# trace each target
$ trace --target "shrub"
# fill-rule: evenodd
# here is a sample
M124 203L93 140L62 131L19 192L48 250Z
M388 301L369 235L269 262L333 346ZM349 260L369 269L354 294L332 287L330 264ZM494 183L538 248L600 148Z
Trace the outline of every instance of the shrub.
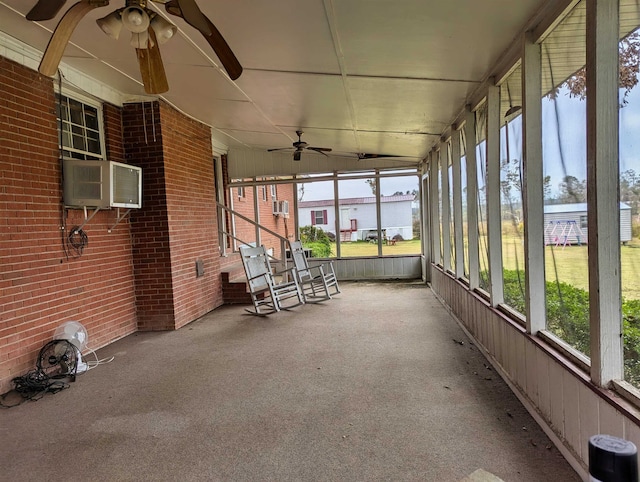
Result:
M547 329L582 353L589 354L590 347L589 301L588 292L567 283L562 282L548 281L546 285ZM624 365L625 380L640 387L640 300L623 300L622 305L623 331ZM513 270L505 270L503 274L505 303L521 313L525 314L524 289L524 273Z
M331 256L331 241L328 235L320 228L313 226L304 226L299 229L300 235L300 240L305 248L311 250L311 256L323 258Z

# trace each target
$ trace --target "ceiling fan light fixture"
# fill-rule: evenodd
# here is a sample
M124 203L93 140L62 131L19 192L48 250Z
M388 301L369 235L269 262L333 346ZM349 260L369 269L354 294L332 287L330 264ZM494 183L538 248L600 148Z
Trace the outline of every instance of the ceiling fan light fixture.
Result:
M137 49L145 49L153 47L153 41L149 38L148 30L140 33L132 33L131 36L130 45Z
M148 13L142 8L138 6L128 6L122 12L122 23L126 29L133 33L139 33L146 32L150 24L150 18Z
M117 10L100 19L96 20L97 24L104 33L116 41L118 39L123 25L121 17L121 10Z
M156 38L159 44L164 44L174 36L177 31L177 27L162 17L156 14L151 20L150 25L153 29L156 35Z
M300 150L296 150L293 154L293 160L296 161L300 161L301 159L301 152Z

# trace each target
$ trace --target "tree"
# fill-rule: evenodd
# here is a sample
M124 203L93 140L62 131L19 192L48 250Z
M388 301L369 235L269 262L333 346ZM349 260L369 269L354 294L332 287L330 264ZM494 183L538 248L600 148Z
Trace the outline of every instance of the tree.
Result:
M640 176L632 168L621 173L620 178L620 200L630 205L632 211L632 215L637 215L640 204Z
M376 194L376 184L375 179L366 179L365 181L369 186L371 189L373 195L375 196Z
M543 195L545 200L547 200L551 199L551 177L552 176L548 175L544 177L543 182Z
M627 98L629 93L638 83L638 75L640 71L640 33L634 32L619 41L619 88L624 89L624 93L622 99L620 107L624 107L628 102ZM586 99L586 67L582 67L565 81L548 94L551 98L555 98L558 94L562 86L566 86L569 90L569 96L578 98L582 100Z
M580 181L575 177L570 175L564 177L562 182L559 185L559 193L557 199L557 203L581 203L586 202L586 180Z

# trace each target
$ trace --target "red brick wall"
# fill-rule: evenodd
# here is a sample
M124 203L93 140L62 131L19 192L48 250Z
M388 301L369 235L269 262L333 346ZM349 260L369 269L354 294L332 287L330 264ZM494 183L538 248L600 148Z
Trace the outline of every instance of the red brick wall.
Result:
M27 68L0 57L0 394L12 388L11 379L34 368L39 349L51 339L56 327L67 320L78 320L88 329L90 348L97 348L136 330L129 224L124 221L108 234L115 212L100 212L83 228L90 241L82 256L76 259L65 255L62 241L65 236L61 226L69 227L83 223L81 211L71 210L65 216L61 208L60 167L53 83ZM108 153L121 158L123 151L119 130L121 125L119 109L107 105L105 113Z
M140 330L157 330L176 329L219 306L222 302L219 268L219 258L212 154L209 128L184 116L165 104L155 102L142 104L129 104L124 107L124 134L127 157L130 163L143 167L143 208L132 216L133 249L136 278L136 292L138 307L138 325ZM196 260L204 261L204 276L196 278Z
M162 148L162 133L158 102L128 104L123 107L123 136L128 162L143 168L143 194L142 209L131 212L132 251L136 282L135 289L138 312L138 329L143 330L154 330L175 329L172 287L171 268L166 193L164 178L164 164Z
M160 104L160 115L162 123L167 209L170 220L169 229L175 317L175 326L179 327L201 316L222 304L222 292L220 274L220 255L215 198L214 167L210 128L186 117L165 104ZM196 277L196 260L204 262L204 276Z
M277 189L277 200L289 200L290 217L273 216L271 191L269 185L266 186L266 202L264 199L261 185L257 187L259 223L266 228L290 240L294 240L295 234L295 214L293 210L293 184L278 184ZM239 199L237 187L232 189L233 210L249 218L254 219L254 192L253 187L244 187L245 196ZM235 223L235 232L237 237L246 242L255 242L255 226L237 217ZM276 237L261 229L261 243L268 249L273 248L274 256L280 258L280 240Z

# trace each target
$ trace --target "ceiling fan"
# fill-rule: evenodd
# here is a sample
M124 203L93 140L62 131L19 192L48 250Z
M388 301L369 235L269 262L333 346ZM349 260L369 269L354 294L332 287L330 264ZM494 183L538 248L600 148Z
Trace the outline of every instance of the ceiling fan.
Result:
M269 149L268 148L268 152L291 149L295 149L293 155L293 161L301 161L301 154L304 149L315 151L322 154L326 156L325 152L329 152L333 150L331 148L315 147L310 146L305 142L301 140L302 130L297 130L296 133L298 136L298 141L293 142L292 147Z
M194 0L125 0L125 6L96 21L98 25L108 36L117 39L123 27L131 33L131 45L135 47L145 91L149 94L159 94L168 91L168 83L158 45L166 42L176 33L177 27L147 7L149 1L164 5L169 14L182 18L191 26L201 33L213 49L231 79L235 80L242 74L242 67L227 43L212 22L202 13ZM56 27L45 51L39 67L39 72L51 78L56 74L61 58L74 30L84 16L94 9L109 5L110 0L80 0L67 10ZM42 21L54 18L67 0L38 0L36 4L26 15L28 21Z

